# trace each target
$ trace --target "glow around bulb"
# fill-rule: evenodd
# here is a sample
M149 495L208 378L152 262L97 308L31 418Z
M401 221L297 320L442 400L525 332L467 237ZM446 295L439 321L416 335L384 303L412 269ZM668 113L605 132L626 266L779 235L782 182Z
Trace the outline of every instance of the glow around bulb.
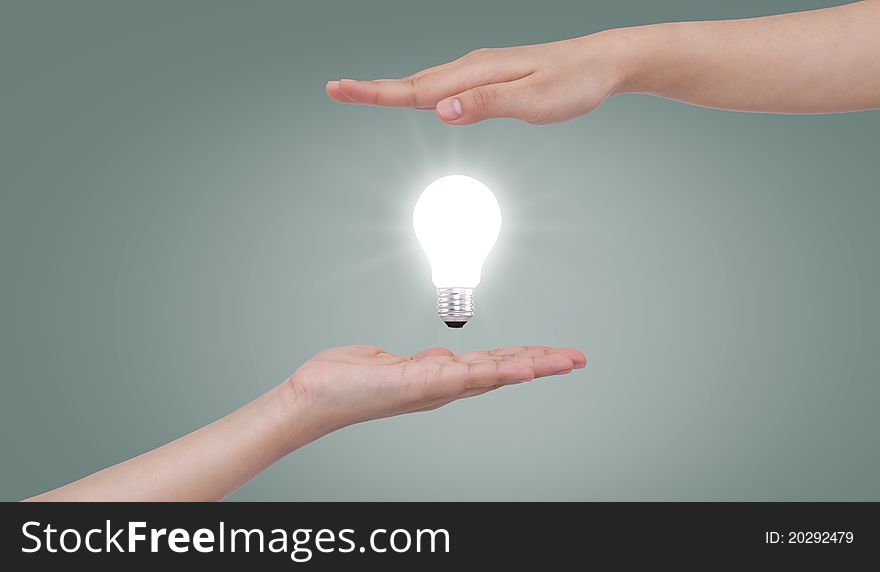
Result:
M482 266L498 237L501 226L501 213L498 203L490 189L476 179L460 175L452 175L438 179L426 188L417 201L413 215L413 224L416 235L431 264L433 284L438 288L438 312L443 320L452 327L461 327L473 314L473 289L480 283Z

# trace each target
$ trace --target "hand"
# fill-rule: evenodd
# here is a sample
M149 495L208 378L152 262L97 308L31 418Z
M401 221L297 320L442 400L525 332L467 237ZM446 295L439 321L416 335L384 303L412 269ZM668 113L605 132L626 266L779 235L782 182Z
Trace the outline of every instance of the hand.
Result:
M335 348L320 352L302 366L288 379L289 397L300 411L320 411L322 432L328 432L354 423L411 412L432 410L459 399L483 394L503 386L532 380L539 377L564 374L585 366L587 360L582 353L573 349L556 349L539 346L514 347L496 350L464 353L457 356L445 349L426 350L411 357L390 354L375 346L360 345Z
M436 110L441 120L450 125L467 125L491 118L505 117L518 119L534 124L544 124L560 122L588 113L600 106L620 85L623 79L621 59L613 56L620 45L612 31L575 39L530 46L476 50L452 62L424 70L402 79L365 81L343 80L327 82L326 93L337 102Z
M476 50L453 62L427 69L402 79L365 81L340 80L327 82L326 93L337 102L435 110L448 125L465 125L496 117L516 118L534 124L558 123L591 112L611 96L620 93L643 93L710 108L777 113L832 113L880 108L880 4L879 0L850 3L825 9L751 19L669 23L608 30L580 38L529 46Z
M98 500L158 501L169 500L205 501L222 499L273 463L298 448L334 430L358 422L410 412L435 409L457 399L478 395L498 388L544 376L567 373L586 364L585 356L576 350L539 347L518 347L456 355L445 349L428 350L411 357L391 355L374 346L348 346L321 351L282 384L221 419L175 441L61 487L30 499L47 501Z

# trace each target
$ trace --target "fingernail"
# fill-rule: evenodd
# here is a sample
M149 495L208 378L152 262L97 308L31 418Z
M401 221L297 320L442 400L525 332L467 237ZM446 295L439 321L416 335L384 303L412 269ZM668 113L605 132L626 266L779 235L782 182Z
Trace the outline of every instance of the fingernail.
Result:
M456 120L461 117L462 113L461 103L458 99L454 98L441 101L437 106L437 111L441 118L448 121Z
M328 81L327 84L328 87L333 86L335 87L339 85L340 82L337 80L330 80L332 81Z
M576 369L584 368L586 364L586 362L575 361L574 363L573 361L573 367Z

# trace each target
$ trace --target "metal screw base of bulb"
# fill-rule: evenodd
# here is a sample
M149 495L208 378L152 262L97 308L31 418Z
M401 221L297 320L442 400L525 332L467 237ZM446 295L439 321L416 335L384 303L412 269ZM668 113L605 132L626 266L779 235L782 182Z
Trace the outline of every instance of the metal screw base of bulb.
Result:
M437 297L438 315L449 327L460 328L474 315L474 288L437 288Z

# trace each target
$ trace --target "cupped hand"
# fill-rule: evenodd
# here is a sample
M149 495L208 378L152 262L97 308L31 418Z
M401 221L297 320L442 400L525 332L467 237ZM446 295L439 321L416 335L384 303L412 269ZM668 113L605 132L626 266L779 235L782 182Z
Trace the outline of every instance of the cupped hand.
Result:
M308 409L322 411L323 430L330 431L359 422L411 412L432 410L459 399L483 394L503 386L529 381L544 376L565 374L586 365L586 357L575 349L557 349L540 346L523 346L455 355L447 349L430 349L411 356L392 355L375 346L358 345L334 348L320 352L302 366L287 380L292 400Z
M475 50L452 62L426 69L402 79L359 81L342 79L327 82L326 93L337 102L435 110L443 122L452 125L472 124L489 118L508 117L536 124L557 123L591 112L617 90L623 80L618 49L620 43L612 33L605 32L585 37L544 44L505 48Z

